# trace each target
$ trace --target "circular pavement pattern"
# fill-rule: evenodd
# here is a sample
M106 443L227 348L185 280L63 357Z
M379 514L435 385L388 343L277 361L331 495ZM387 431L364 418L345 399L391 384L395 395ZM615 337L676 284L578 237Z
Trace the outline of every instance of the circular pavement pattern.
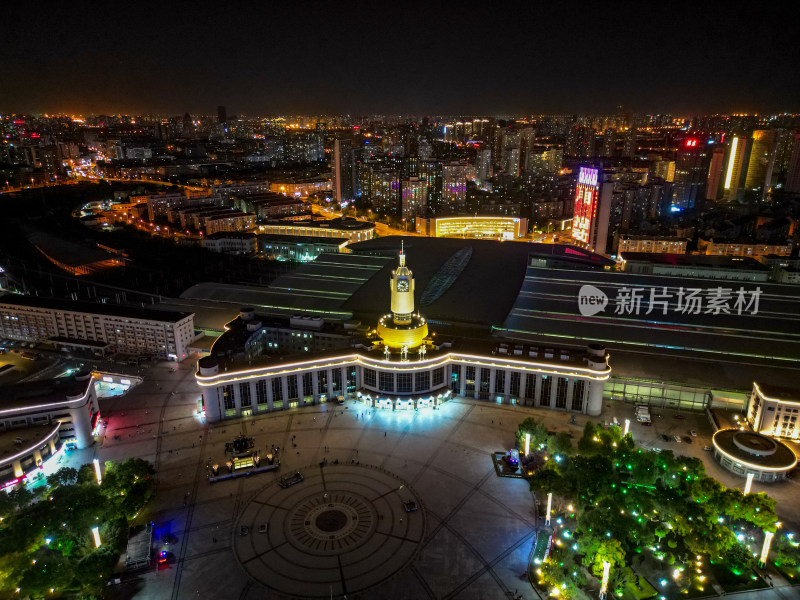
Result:
M242 512L235 527L234 548L237 559L250 577L273 591L289 597L318 598L357 593L383 582L408 565L417 553L425 532L424 509L406 513L404 501L420 503L414 492L401 479L383 469L351 464L307 467L301 470L305 480L285 489L275 482L258 491ZM243 525L249 529L248 535L241 535Z

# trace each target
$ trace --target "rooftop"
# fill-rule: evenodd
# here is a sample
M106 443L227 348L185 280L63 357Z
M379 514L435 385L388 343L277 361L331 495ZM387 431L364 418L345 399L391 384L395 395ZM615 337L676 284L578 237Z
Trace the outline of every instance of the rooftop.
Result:
M620 255L626 261L648 262L660 266L675 266L726 269L746 269L766 272L770 269L752 257L742 257L715 255L662 254L657 253L635 252L623 251Z
M253 239L255 236L255 234L251 232L216 232L205 236L205 240L230 239Z
M48 439L50 435L56 427L55 423L51 424L47 424L31 426L23 429L14 429L3 432L0 432L0 464L20 452L34 447L38 448L44 440ZM21 439L22 443L16 443Z
M6 411L14 411L43 404L49 404L67 402L67 396L77 396L85 394L88 387L94 384L94 379L90 376L79 381L76 376L18 383L2 387L2 396L0 400L0 415Z
M271 220L266 222L265 225L284 225L298 227L304 227L345 230L351 231L375 229L375 224L370 222L360 221L356 219L344 217L327 220L292 221L278 220Z
M63 299L11 294L0 295L0 305L8 305L22 307L29 307L76 312L80 312L143 320L176 323L192 315L190 312L176 312L124 306L113 304L107 304L85 302Z
M794 453L787 445L776 439L755 432L736 429L724 429L716 432L713 437L713 443L716 448L733 459L752 467L773 470L787 470L791 468L798 462Z

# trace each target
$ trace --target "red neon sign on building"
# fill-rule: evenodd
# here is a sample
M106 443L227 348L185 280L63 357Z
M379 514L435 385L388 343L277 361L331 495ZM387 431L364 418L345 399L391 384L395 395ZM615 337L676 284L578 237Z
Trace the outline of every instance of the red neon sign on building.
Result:
M573 238L585 244L589 243L591 228L596 215L598 192L597 182L599 173L597 169L582 167L580 168L575 200L572 233Z

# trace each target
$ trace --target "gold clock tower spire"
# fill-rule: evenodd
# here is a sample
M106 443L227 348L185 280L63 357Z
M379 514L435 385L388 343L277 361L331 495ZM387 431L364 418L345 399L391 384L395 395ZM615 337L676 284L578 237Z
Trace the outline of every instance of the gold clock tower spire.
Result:
M398 267L390 273L391 314L382 316L378 325L378 333L385 345L391 348L400 348L404 346L412 348L421 345L428 333L427 321L418 314L414 313L415 304L414 300L415 280L412 272L406 265L406 257L402 240Z

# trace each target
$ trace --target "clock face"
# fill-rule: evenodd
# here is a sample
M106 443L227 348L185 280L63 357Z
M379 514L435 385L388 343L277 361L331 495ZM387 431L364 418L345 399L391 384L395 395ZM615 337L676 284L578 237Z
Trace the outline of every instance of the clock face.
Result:
M398 292L407 292L409 289L409 284L408 280L404 279L400 279L398 280L397 281L396 288Z

